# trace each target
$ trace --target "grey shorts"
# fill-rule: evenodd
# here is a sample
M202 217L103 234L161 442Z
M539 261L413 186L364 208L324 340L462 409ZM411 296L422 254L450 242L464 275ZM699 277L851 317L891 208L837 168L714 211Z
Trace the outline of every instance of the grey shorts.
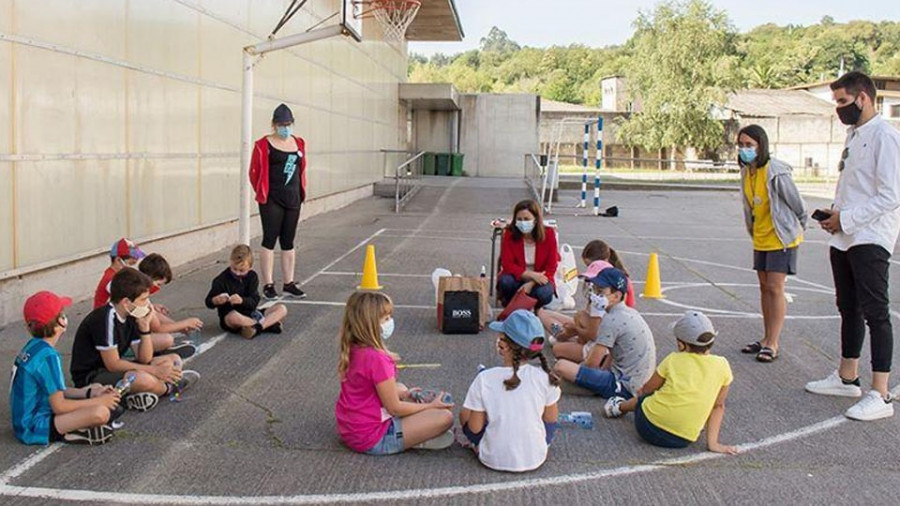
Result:
M754 250L753 261L753 269L757 271L786 273L788 275L795 275L797 271L797 267L798 247L788 249L769 251L762 251Z

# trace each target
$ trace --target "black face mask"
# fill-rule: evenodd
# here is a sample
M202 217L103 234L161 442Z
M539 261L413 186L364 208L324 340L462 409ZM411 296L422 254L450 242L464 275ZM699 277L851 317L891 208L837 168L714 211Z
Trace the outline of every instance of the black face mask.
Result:
M854 101L844 106L836 108L837 114L841 122L846 125L856 125L859 121L863 110L856 104L856 97Z

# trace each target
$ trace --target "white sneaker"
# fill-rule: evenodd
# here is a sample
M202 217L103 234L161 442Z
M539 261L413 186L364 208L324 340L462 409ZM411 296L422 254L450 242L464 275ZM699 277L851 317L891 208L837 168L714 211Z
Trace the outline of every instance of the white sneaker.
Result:
M864 398L851 407L845 413L846 418L862 421L871 421L879 419L892 417L894 413L894 409L892 403L892 398L889 393L886 401L879 392L871 389Z
M417 449L434 450L441 450L450 447L454 441L454 436L452 431L449 430L434 438L425 441L413 447Z
M827 395L858 398L862 396L862 392L859 386L851 384L845 384L840 377L838 371L834 371L830 376L822 380L808 382L805 386L806 391L814 394Z
M617 418L622 416L623 414L620 408L621 403L625 401L625 399L621 397L615 396L608 399L604 406L604 413L607 418Z

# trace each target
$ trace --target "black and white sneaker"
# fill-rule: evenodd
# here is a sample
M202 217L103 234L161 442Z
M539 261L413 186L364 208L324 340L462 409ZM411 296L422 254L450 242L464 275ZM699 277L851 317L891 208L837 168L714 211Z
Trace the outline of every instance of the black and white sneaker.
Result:
M191 370L183 370L181 379L176 386L177 389L182 392L198 382L201 376L197 371Z
M266 284L263 288L263 297L269 300L273 300L278 298L278 294L275 289L274 284Z
M113 410L111 410L109 419L107 424L111 429L116 430L121 429L125 424L120 418L126 410L122 404L118 404Z
M296 282L292 282L283 285L283 289L284 293L292 298L301 299L306 299L306 294L297 286Z
M193 344L188 342L182 342L174 345L166 350L159 353L161 355L174 354L178 355L182 360L187 359L195 355L197 351L197 347Z
M124 397L124 404L127 409L143 412L151 410L158 404L159 398L156 394L149 392L141 392L139 393L130 394Z
M273 334L281 334L283 331L283 327L282 322L278 322L263 330L265 332Z
M75 444L100 445L109 441L113 435L113 430L107 425L71 431L63 435L63 441L70 444Z

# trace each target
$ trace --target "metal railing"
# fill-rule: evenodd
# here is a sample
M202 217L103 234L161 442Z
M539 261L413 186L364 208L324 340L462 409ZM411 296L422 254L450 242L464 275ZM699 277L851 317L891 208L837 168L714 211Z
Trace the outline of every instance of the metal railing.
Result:
M385 166L388 167L388 161L392 155L404 157L404 161L396 166L390 175L386 174L386 177L392 177L394 180L395 191L394 192L394 207L395 213L400 213L403 208L408 202L418 191L421 187L424 164L424 151L415 152L399 150L381 150L385 155Z
M544 176L545 168L541 166L537 155L533 154L526 154L524 157L524 180L531 192L535 200L543 207L543 190L542 186L545 182Z

